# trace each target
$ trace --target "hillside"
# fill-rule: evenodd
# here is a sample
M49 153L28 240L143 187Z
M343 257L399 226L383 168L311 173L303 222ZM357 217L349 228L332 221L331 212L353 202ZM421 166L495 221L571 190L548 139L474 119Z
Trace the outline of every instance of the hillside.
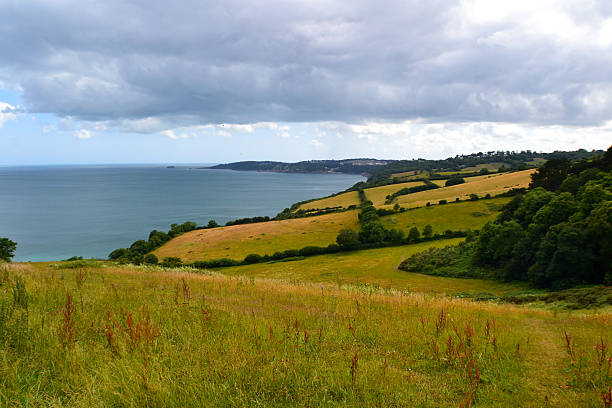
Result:
M421 274L398 271L397 267L405 258L430 248L439 248L459 243L463 239L450 239L403 246L363 250L339 254L322 255L286 262L273 262L218 269L223 275L253 277L301 282L314 282L338 285L370 285L374 287L390 288L414 292L437 293L452 295L463 292L475 293L490 292L499 296L527 289L527 285L504 283L474 279L464 279L426 276Z
M170 256L180 258L185 262L222 258L243 259L246 255L253 254L263 255L291 249L299 249L309 245L324 246L334 243L340 230L346 228L359 229L357 215L359 211L355 210L317 216L239 225L191 231L174 238L153 252L160 259ZM437 205L382 217L381 219L388 228L399 228L406 232L415 225L421 230L426 224L431 224L435 233L442 233L447 230L460 230L477 229L497 215L503 203L508 202L508 197L474 202L469 201L449 204L445 206Z
M159 259L168 256L180 257L184 261L192 261L225 258L241 259L250 254L268 254L289 249L297 249L310 245L327 245L335 242L338 232L343 228L349 227L356 228L357 224L357 211L348 211L340 213L311 217L240 225L192 231L179 236L173 239L154 251Z
M458 203L452 202L445 205L437 205L415 209L381 217L381 220L387 228L398 228L407 232L410 228L417 227L421 232L426 225L431 225L434 233L442 233L447 230L454 230L479 229L488 222L494 220L498 215L503 205L509 202L511 198L495 198L495 199L472 201L466 201Z
M337 173L360 174L371 172L376 168L390 163L393 160L361 159L348 159L344 160L313 160L290 163L270 161L247 161L216 165L206 168L215 169L224 169L246 171L259 171L278 172L301 173L328 173L333 172Z
M514 188L526 188L529 184L530 180L530 176L533 170L523 170L525 171L478 176L465 179L466 183L432 190L424 191L397 197L391 204L382 206L391 208L396 203L403 207L411 208L425 206L428 202L432 204L438 203L440 200L455 201L457 197L462 200L469 199L470 194L476 194L481 197L487 194L495 195L503 193ZM365 190L367 197L370 189Z
M330 197L322 199L310 201L303 204L299 205L298 209L308 210L315 209L321 209L337 207L343 208L347 208L353 205L357 206L360 204L358 194L355 190L350 192L344 193Z

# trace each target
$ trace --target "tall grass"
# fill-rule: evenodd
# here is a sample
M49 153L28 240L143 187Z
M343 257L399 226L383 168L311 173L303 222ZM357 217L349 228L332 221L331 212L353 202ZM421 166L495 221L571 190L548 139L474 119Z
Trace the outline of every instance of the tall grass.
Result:
M605 406L610 384L609 361L612 317L606 314L557 314L512 306L474 303L432 295L354 286L338 287L326 284L288 283L272 280L197 274L150 268L117 268L53 269L45 266L10 265L0 287L0 406L268 406L546 406ZM82 295L82 307L74 302Z

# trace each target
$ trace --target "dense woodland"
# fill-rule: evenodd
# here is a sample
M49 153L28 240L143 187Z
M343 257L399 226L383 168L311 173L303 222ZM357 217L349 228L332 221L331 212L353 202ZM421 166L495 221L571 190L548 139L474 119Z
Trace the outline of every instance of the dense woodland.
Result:
M495 223L490 223L460 246L430 251L410 257L399 267L404 270L446 275L487 277L509 281L527 281L538 287L558 289L583 284L612 284L612 146L601 158L571 162L564 158L550 160L533 174L530 189L525 195L517 195L503 209Z

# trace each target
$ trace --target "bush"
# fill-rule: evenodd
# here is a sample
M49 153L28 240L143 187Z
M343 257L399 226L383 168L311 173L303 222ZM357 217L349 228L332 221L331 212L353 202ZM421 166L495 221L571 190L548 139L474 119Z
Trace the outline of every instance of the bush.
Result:
M359 244L358 234L352 229L348 228L343 228L337 236L336 241L339 247L343 249L352 249L356 248Z
M447 204L447 200L443 199L444 200L439 200L439 204L442 205Z
M307 246L299 250L299 256L310 256L325 253L325 248L323 248L316 246Z
M121 248L114 250L109 254L108 259L111 260L117 260L121 258L127 258L129 251L125 248Z
M296 257L300 256L300 251L296 249L288 249L290 250L285 250L284 253L283 251L284 257Z
M159 261L156 255L150 253L146 255L145 254L143 261L145 264L154 265L158 264Z
M183 265L181 259L177 257L165 257L162 262L161 264L163 267L174 268L180 267Z
M248 254L244 259L244 263L249 264L259 263L263 261L263 257L261 255L255 254Z
M455 176L448 179L445 184L446 187L456 185L465 183L465 181L463 178Z
M476 201L480 198L479 197L477 194L473 193L469 196L470 201Z

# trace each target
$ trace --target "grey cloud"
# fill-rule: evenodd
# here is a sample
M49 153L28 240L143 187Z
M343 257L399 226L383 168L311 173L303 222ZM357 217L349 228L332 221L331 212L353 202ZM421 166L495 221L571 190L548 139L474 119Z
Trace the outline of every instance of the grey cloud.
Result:
M478 25L464 21L459 1L404 1L380 2L361 0L349 2L307 1L219 2L188 0L173 4L156 0L141 1L109 0L102 2L13 0L0 4L0 80L23 88L24 105L31 112L44 112L82 120L135 123L136 132L159 129L161 122L176 126L203 123L249 123L263 121L341 121L421 119L428 121L479 121L554 124L597 124L612 119L612 97L605 97L612 89L612 48L591 42L590 34L575 43L561 41L553 35L534 34L512 19ZM590 9L577 2L564 11L581 27L590 28L612 14L606 0L592 2Z

